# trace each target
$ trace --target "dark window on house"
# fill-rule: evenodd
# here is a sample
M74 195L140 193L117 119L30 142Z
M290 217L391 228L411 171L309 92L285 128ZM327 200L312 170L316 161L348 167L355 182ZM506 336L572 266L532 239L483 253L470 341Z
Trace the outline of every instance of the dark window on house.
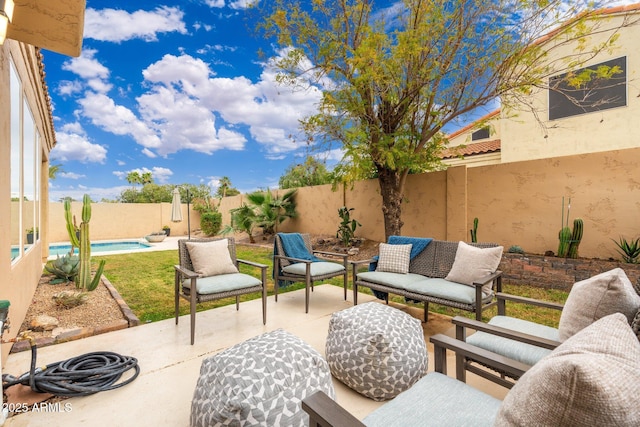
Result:
M603 66L612 68L614 67L621 72L613 74L610 78L599 78L595 76L578 88L570 85L567 79L568 73L552 77L549 81L549 120L561 118L619 107L626 106L627 101L626 88L626 57L622 57L577 70L575 75L585 72L594 71Z
M489 138L490 134L490 132L489 127L485 127L483 128L478 130L472 133L471 137L472 141Z

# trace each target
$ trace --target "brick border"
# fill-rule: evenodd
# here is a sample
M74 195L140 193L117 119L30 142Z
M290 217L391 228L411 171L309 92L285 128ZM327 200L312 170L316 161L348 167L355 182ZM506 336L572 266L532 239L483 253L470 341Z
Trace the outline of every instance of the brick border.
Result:
M55 337L42 337L36 339L36 347L43 347L51 345L80 339L109 332L128 328L138 326L140 322L116 289L106 277L102 275L101 280L110 293L110 294L119 306L124 318L107 325L103 325L92 328L91 327L74 329L63 333ZM31 349L29 341L17 341L13 345L9 353L15 353Z
M618 261L582 258L574 259L535 255L525 255L509 253L504 253L499 268L503 273L503 282L512 284L530 285L548 289L558 289L569 292L574 283L586 279L595 275L618 267L623 269L632 283L637 283L640 278L640 264L631 264Z

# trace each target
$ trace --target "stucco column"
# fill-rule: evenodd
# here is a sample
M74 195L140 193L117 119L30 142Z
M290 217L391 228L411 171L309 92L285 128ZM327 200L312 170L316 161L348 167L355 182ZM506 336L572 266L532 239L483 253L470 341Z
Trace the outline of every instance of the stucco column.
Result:
M460 166L448 168L446 172L446 199L447 203L446 208L446 240L455 241L461 240L466 241L467 229L467 167L464 165Z

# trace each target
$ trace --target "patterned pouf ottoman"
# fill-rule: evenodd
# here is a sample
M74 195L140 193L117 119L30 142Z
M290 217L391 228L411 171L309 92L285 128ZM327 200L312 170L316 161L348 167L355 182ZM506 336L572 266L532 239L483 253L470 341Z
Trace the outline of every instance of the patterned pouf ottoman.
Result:
M316 350L295 336L281 329L261 335L238 344L220 353L203 360L191 407L191 426L251 426L255 425L270 426L307 426L308 416L301 408L302 399L320 389L335 400L335 395L331 375L326 362Z
M392 307L374 302L370 302L333 313L330 321L325 354L332 374L338 379L352 389L376 401L388 400L408 389L426 374L428 357L427 349L420 320Z

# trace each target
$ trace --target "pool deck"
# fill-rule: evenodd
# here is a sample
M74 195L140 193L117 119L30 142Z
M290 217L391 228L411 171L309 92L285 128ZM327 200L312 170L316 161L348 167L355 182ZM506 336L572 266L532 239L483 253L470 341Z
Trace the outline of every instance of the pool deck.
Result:
M116 251L98 252L92 252L92 257L95 256L111 255L136 252L143 252L178 249L178 240L181 239L186 238L186 236L170 236L165 238L163 242L152 243L148 242L143 238L114 239L106 240L92 240L93 244L109 242L130 242L134 241L150 245L150 248L138 249L129 249ZM51 242L52 245L59 244L70 244L67 240L66 242ZM55 259L58 255L50 255L47 259Z

